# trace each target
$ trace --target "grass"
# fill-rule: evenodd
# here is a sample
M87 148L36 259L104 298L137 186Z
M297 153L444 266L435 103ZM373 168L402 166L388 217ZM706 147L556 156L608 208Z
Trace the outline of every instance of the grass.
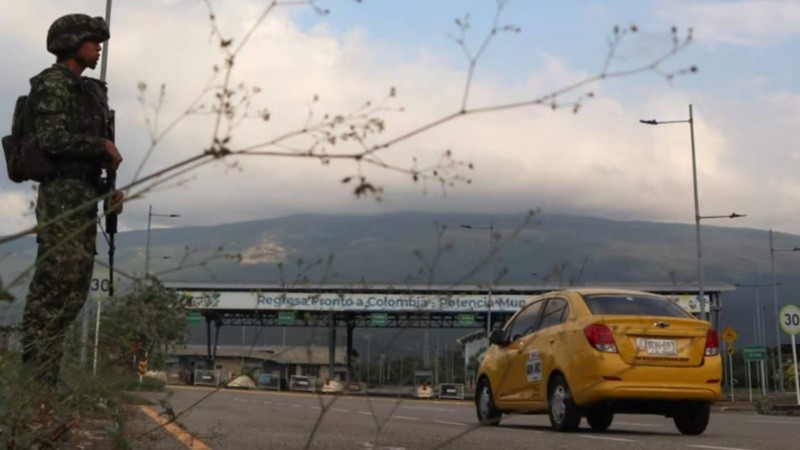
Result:
M115 448L130 448L124 436L125 422L124 406L132 402L132 397L125 391L138 390L163 390L163 383L150 379L140 387L137 375L123 372L115 368L100 368L96 376L91 376L91 369L83 369L73 366L64 367L62 376L63 382L59 388L49 387L35 381L26 373L18 353L13 351L0 351L0 448L10 449L49 448L65 446L72 447L87 429L95 434L100 433Z

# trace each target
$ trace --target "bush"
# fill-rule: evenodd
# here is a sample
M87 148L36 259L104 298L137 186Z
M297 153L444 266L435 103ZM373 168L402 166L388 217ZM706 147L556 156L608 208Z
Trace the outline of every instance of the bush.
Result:
M772 410L773 405L771 400L767 396L759 395L755 397L754 406L758 414L769 414Z

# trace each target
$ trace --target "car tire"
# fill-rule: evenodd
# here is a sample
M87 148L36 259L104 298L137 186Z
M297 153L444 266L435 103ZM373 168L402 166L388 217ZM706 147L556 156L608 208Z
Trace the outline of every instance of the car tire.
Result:
M501 419L502 413L496 408L493 395L490 384L487 379L483 378L479 383L475 399L477 416L480 424L486 426L495 426L499 424Z
M558 375L549 383L548 396L548 413L551 425L554 430L564 432L574 431L578 429L581 418L580 410L574 402L568 385L563 376Z
M676 412L673 418L675 425L680 432L685 435L698 435L703 433L707 427L710 417L710 403L692 403L682 408Z
M586 413L587 422L593 431L604 431L608 429L613 421L614 413L612 412L600 410L591 410Z

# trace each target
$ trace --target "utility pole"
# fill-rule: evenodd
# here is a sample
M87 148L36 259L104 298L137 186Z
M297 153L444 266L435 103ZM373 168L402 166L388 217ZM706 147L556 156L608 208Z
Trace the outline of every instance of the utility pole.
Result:
M641 123L649 125L655 125L681 123L688 123L690 128L693 188L695 219L698 289L698 299L701 309L700 318L710 322L710 307L708 307L705 297L704 286L704 278L702 258L701 231L700 225L701 219L722 218L727 218L732 219L747 216L741 214L733 213L729 215L719 216L700 216L697 172L695 142L694 131L693 108L691 104L689 106L689 120L679 120L659 121L654 119L650 120L640 120ZM719 324L714 327L718 328Z
M777 289L775 266L774 256L775 252L795 252L800 251L800 247L786 248L775 248L773 244L773 231L771 228L769 231L770 254L771 266L771 273L773 297L774 316L776 344L778 357L778 372L781 392L785 392L784 381L782 349L781 346L781 332L779 322L778 300Z
M104 202L106 232L109 234L109 298L114 298L114 266L115 244L115 236L117 232L117 214L111 212L112 201L111 192L107 192L108 196ZM95 331L95 337L93 357L92 375L96 377L99 345L99 338L102 303L97 300ZM105 83L108 61L108 51L110 40L107 40L102 50L100 80ZM112 192L115 188L116 180L116 172L110 169L106 169L106 184ZM110 31L112 0L107 0L106 4L105 19L106 24ZM113 134L113 111L110 111L111 129ZM114 136L108 137L113 140Z

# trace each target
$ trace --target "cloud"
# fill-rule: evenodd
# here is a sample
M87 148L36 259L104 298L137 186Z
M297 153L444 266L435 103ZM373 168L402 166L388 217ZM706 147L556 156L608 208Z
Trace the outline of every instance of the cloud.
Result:
M31 206L31 202L34 197L21 192L12 192L0 192L0 223L0 235L4 235L23 230L35 224L35 218Z
M416 183L407 175L345 161L321 162L294 157L246 157L212 162L174 180L126 206L121 222L125 230L146 227L148 204L158 213L181 213L181 219L154 219L154 226L203 225L273 217L295 213L372 213L408 209L461 211L516 212L539 206L550 212L568 212L622 219L647 219L691 222L694 216L688 125L649 127L637 123L639 118L687 118L686 104L697 103L695 128L701 205L703 214L749 213L742 226L780 227L800 232L793 220L800 191L793 177L797 163L789 151L797 151L789 132L799 120L797 94L772 92L766 84L751 88L760 97L757 115L744 98L725 98L672 88L659 81L654 84L641 84L612 98L602 85L591 87L598 95L578 114L541 107L480 114L456 119L379 153L384 161L410 167L415 157L421 165L434 164L445 150L452 149L458 159L474 162L473 183L446 189ZM231 145L234 150L273 139L288 131L302 129L312 105L315 117L356 111L368 101L381 102L393 86L399 94L380 115L386 119L386 130L372 143L395 137L460 109L465 77L464 69L424 47L411 52L389 36L374 36L355 25L338 34L323 22L311 27L299 28L296 17L283 9L254 33L247 49L236 62L233 85L243 82L261 89L253 108L269 108L271 120L246 119L235 131ZM112 102L118 113L118 144L125 158L118 180L129 181L150 143L135 85L146 81L149 107L163 82L166 95L159 118L161 128L178 116L182 121L161 141L145 167L145 174L198 154L211 145L214 117L203 115L182 116L182 112L204 87L220 57L204 9L196 2L142 0L135 5L119 4L113 23L109 72ZM469 102L481 106L532 98L586 76L588 71L548 50L534 48L524 50L545 60L538 70L515 82L497 76L497 68L480 67ZM0 94L10 99L19 92L18 83L50 63L41 46L42 36L52 18L40 16L43 3L33 1L0 18L0 41L17 40L27 59L0 80ZM243 38L242 24L252 23L259 14L262 2L220 3L217 15L223 33L233 30L234 46ZM342 178L362 174L387 188L383 203L356 199ZM4 223L12 223L28 205L17 197L0 211ZM309 145L309 139L297 138L285 142L294 149ZM64 7L64 12L90 4L73 0ZM340 152L358 151L358 146L345 144L335 149ZM212 104L213 94L200 103Z
M800 32L800 3L792 1L778 0L759 0L703 2L682 0L659 1L656 13L662 18L673 23L687 23L694 27L699 42L712 45L719 43L750 47L776 44L797 36Z

